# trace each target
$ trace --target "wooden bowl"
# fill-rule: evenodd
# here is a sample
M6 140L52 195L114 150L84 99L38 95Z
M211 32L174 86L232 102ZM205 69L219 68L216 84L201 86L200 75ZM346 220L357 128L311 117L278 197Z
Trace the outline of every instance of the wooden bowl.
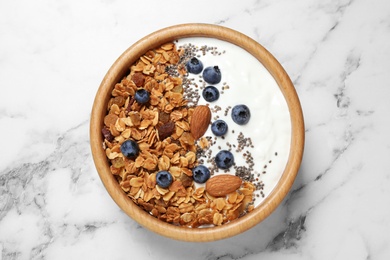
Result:
M94 161L99 175L106 189L113 199L126 214L143 226L159 234L176 240L200 242L207 241L213 241L234 236L251 228L263 220L272 213L285 197L289 191L296 177L302 159L304 143L304 122L300 103L293 84L285 71L279 63L267 50L254 40L234 30L219 26L206 24L182 24L160 30L146 36L127 49L114 63L105 76L97 92L92 109L90 125L90 142ZM260 205L251 212L240 218L227 224L210 228L189 228L176 226L164 222L155 218L137 206L122 190L110 171L105 152L102 146L103 140L101 132L108 102L113 88L128 72L130 67L138 58L149 50L168 42L187 37L207 37L214 38L232 43L241 47L260 61L274 78L279 86L287 102L290 113L292 130L290 151L288 161L282 176L276 186Z

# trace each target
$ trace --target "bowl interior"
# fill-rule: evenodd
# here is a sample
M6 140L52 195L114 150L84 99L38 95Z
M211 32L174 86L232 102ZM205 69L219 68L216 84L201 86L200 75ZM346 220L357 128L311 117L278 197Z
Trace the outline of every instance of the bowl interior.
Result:
M127 49L114 63L105 76L97 92L91 113L90 130L90 144L95 165L99 175L105 187L113 199L125 213L143 226L161 235L182 241L212 241L234 236L254 226L271 214L287 194L293 183L300 166L303 153L304 139L304 125L302 112L299 100L294 87L286 72L275 58L262 46L252 39L234 30L224 27L206 24L182 24L163 29L146 36ZM127 197L110 171L105 152L102 146L103 140L101 132L104 118L112 89L128 72L131 65L142 55L151 49L180 38L187 38L190 37L207 37L214 38L232 43L242 48L259 60L274 78L286 100L290 113L292 134L289 158L281 179L271 193L267 196L263 202L250 213L236 220L224 225L210 228L188 228L175 226L156 219L140 208Z

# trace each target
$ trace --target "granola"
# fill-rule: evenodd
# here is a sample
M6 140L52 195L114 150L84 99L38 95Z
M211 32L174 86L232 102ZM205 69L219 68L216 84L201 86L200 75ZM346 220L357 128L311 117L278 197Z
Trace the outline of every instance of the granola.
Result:
M163 221L177 225L195 228L202 226L218 226L232 221L253 210L253 199L256 188L252 182L245 180L239 188L223 197L213 197L202 187L196 187L192 178L192 169L200 163L201 156L209 147L212 140L202 137L198 140L191 135L191 119L199 98L198 94L185 86L192 83L187 82L185 62L194 55L190 48L178 48L174 42L164 44L159 47L148 51L131 66L130 73L126 76L113 88L107 108L107 114L104 118L104 125L102 131L104 138L104 148L110 164L110 169L122 189L133 202L153 216ZM130 159L124 156L120 148L122 143L128 140L133 140L139 145L139 155L134 159ZM157 185L156 174L160 171L169 171L173 178L172 182L166 189ZM136 92L139 88L147 90L151 97L147 104L141 104L134 100Z

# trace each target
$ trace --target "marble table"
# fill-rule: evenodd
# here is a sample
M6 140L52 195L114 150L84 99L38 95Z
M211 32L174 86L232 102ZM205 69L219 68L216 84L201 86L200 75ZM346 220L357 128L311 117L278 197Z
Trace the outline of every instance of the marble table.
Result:
M209 1L134 1L112 0L90 1L20 1L0 1L0 134L2 147L0 153L0 259L218 259L222 260L237 259L390 259L390 51L390 0L339 0L311 1L307 0ZM133 43L147 34L163 27L187 22L198 22L223 25L247 34L267 48L281 63L293 80L302 104L305 118L306 136L305 152L301 168L291 191L283 202L270 217L250 230L232 238L208 243L191 243L175 241L155 234L141 227L121 211L106 192L94 167L89 146L89 118L94 96L105 73L118 56Z

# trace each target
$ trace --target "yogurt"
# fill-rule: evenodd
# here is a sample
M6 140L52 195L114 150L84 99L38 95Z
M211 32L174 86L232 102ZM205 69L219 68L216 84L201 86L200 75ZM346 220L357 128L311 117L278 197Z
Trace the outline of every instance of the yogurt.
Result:
M211 139L212 144L208 151L211 159L221 150L229 150L233 153L236 167L244 167L249 168L248 157L252 157L252 181L258 188L255 193L254 206L258 206L274 188L282 175L288 160L291 140L291 123L289 110L285 99L274 78L260 62L245 50L233 44L213 38L192 37L178 40L176 44L179 48L190 44L200 48L201 46L216 47L214 51L197 51L196 55L203 64L205 68L211 66L218 66L222 75L222 79L220 83L213 85L221 92L218 100L211 102L205 101L201 94L203 87L210 85L204 82L201 75L188 74L188 78L192 83L193 91L197 91L200 96L197 105L204 105L208 104L212 112L212 122L218 119L224 120L228 125L229 129L227 134L222 137L215 137L210 127L204 136ZM245 125L238 125L231 119L231 108L239 104L244 104L249 107L251 114L249 122ZM251 140L251 145L246 145L242 151L236 151L239 144L238 139L240 135ZM227 173L239 175L236 168L231 167ZM214 166L204 157L203 164L210 168ZM213 171L214 175L225 173L223 170Z

